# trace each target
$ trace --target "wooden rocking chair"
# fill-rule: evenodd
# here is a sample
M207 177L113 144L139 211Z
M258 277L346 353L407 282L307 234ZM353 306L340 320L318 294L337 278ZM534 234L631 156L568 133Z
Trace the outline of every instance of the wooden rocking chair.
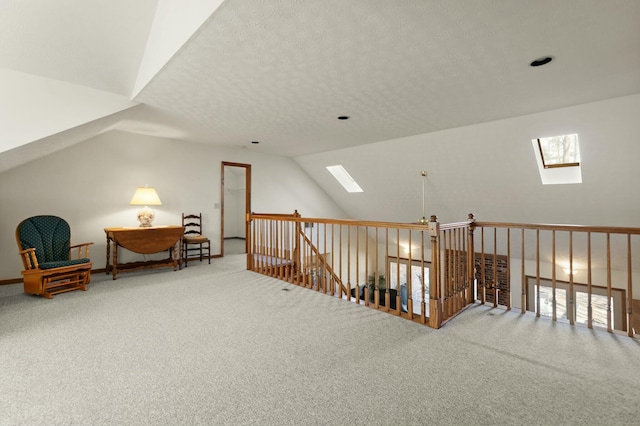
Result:
M29 294L40 295L50 299L56 294L79 289L86 290L86 285L90 283L92 263L89 258L89 247L93 242L86 243L70 246L70 227L65 220L56 216L42 215L28 218L21 222L16 229L16 238L24 268L22 272L24 284L24 291ZM77 251L76 257L72 259L72 251Z

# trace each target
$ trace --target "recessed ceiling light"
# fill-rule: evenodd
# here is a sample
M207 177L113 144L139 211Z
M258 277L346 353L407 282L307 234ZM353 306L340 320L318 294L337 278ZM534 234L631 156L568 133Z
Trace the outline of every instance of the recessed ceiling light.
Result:
M531 68L532 67L536 67L541 66L547 64L553 60L553 58L549 56L545 57L543 57L535 60L530 63Z
M258 144L261 142L257 141L253 141L250 143L254 144Z
M339 116L338 119L341 120L347 120L351 117L347 116Z

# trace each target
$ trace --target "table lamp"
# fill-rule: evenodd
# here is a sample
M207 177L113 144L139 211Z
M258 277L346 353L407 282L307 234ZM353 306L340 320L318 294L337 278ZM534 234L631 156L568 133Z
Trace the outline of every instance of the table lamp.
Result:
M152 205L162 205L161 201L155 189L151 187L146 186L144 187L138 187L135 192L130 202L130 205L142 205L145 207L139 211L137 217L141 227L152 227L152 222L155 216L154 212L147 206Z

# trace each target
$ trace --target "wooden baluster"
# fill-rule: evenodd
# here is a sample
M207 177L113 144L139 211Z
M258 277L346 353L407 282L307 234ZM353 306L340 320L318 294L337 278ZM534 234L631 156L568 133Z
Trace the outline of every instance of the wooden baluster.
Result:
M440 328L442 324L442 315L440 285L441 287L440 276L439 243L438 241L440 234L439 226L436 215L431 215L429 223L429 233L431 241L431 257L430 280L430 285L429 320L429 326L436 329Z
M299 222L296 221L297 217L295 215L293 220L292 220L290 228L291 235L289 236L290 244L289 251L290 249L289 270L290 268L289 277L289 282L297 285L299 265L299 250L298 246L299 242L299 236L298 232L299 228Z
M313 223L309 232L308 240L306 240L306 248L305 265L306 263L305 274L306 283L305 287L312 289L313 287L313 266L314 262L313 257L313 249L311 240L313 237Z
M449 309L448 316L451 317L455 314L456 310L456 299L455 295L456 291L456 278L457 258L456 233L456 229L452 229L448 231L449 239L449 253L451 253L450 259L449 280Z
M283 276L281 279L289 283L290 272L291 258L291 249L290 251L291 243L291 238L290 236L291 226L295 223L288 220L285 223L283 220L283 233L282 237L283 245Z
M452 249L454 254L453 258L452 279L452 288L451 286L452 294L452 316L456 314L460 310L459 303L459 298L458 294L459 282L460 277L459 274L459 269L460 251L461 249L459 245L459 229L451 229L452 239Z
M510 311L511 309L511 285L510 287L511 279L511 257L510 255L511 251L510 228L507 228L507 273L506 271L507 279L507 295L506 299L507 303L507 310Z
M408 229L408 255L407 278L406 294L407 302L407 314L409 319L413 319L413 312L412 289L412 231Z
M588 281L587 286L588 308L588 321L587 325L589 329L593 328L593 322L592 299L592 270L591 247L591 232L588 232L587 237L587 252Z
M493 246L494 244L493 261L493 295L494 301L493 305L495 309L498 305L499 289L498 269L497 246L497 227L494 227L494 239Z
M280 256L281 260L280 273L280 279L287 281L287 276L288 262L287 264L288 252L287 248L288 246L288 233L287 231L290 224L289 220L285 220L281 220L280 233Z
M485 238L484 233L485 230L483 226L481 229L481 267L481 286L479 286L480 294L480 298L481 304L485 304L486 300L486 272L485 249L485 243L484 245Z
M279 220L272 220L271 223L270 240L270 244L272 256L270 276L273 277L277 277L277 261L278 257L277 246L278 226Z
M319 245L320 245L319 223L315 223L314 225L316 229L316 253L314 265L313 280L316 286L316 291L321 291L321 284L322 286L320 275L320 257L321 253Z
M332 222L331 227L331 269L335 272L335 230L334 224ZM330 287L330 292L332 296L335 296L336 294L334 274L331 274L329 283Z
M526 297L525 299L526 292L526 288L525 261L525 228L522 226L521 231L521 314L526 314Z
M606 238L607 267L607 331L612 333L613 329L611 322L612 322L611 302L612 294L612 289L611 258L610 235L607 231Z
M396 293L400 291L400 229L396 228L396 258L398 261L398 266L396 269ZM391 309L391 280L387 284L387 293L386 297L388 302L385 307L388 313ZM396 311L398 308L397 303L396 305ZM398 299L396 296L396 302Z
M467 263L468 254L467 237L467 233L468 227L460 228L460 242L462 249L460 256L460 267L461 283L459 286L459 290L462 307L463 308L469 304L468 289L469 278L468 274Z
M292 265L292 282L297 285L299 285L301 262L300 242L301 238L300 232L302 228L301 227L301 223L298 221L294 221L292 229L292 256L293 260Z
M263 220L263 237L262 246L261 250L263 254L263 260L262 271L261 271L264 275L268 275L269 256L269 252L268 245L269 244L268 239L269 220Z
M339 250L339 260L340 272L339 276L342 283L344 283L343 271L342 266L343 261L341 260L343 259L342 252L343 241L342 230L343 226L344 225L340 224L339 229L339 246L338 244ZM343 296L343 287L341 284L339 291L339 297L342 298Z
M377 272L377 258L369 260L369 256L375 256L378 250L371 247L370 249L370 244L377 244L377 227L373 232L373 237L372 242L370 242L369 233L369 226L365 226L365 242L366 246L365 251L365 270L363 286L363 297L365 301L365 305L372 307L374 306L373 297L374 299L374 294L369 287L369 277L373 277L373 282L376 283L378 273ZM369 269L370 263L372 263L372 270Z
M356 284L355 290L356 304L360 304L360 291L359 260L359 255L360 251L359 246L359 231L360 227L356 225L356 244L355 255L356 261L355 270Z
M296 232L298 222L293 221L290 225L289 230L290 233L289 238L289 278L288 282L294 283L296 279L295 275L297 266L296 251L297 246L296 239L298 235Z
M351 227L349 224L347 227L348 231L347 240L347 292L347 300L351 302L351 273L350 275L351 267Z
M628 278L627 289L627 328L629 337L634 337L634 329L635 325L633 321L633 304L632 267L632 263L631 234L627 234L627 274Z
M269 275L270 260L269 241L269 234L270 220L265 220L264 223L263 246L262 250L264 254L263 263L263 274Z
M261 235L262 219L256 219L254 223L254 231L255 235L254 238L254 270L260 273L261 261Z
M570 277L569 289L569 306L567 307L570 325L575 325L576 308L575 300L574 283L573 260L573 232L569 230L569 268L570 272L569 279Z
M442 268L440 271L442 281L442 292L441 296L442 300L442 321L445 321L449 317L448 300L449 272L450 268L450 260L451 256L448 247L448 239L449 235L448 230L443 230L439 243L444 257Z
M277 262L274 266L274 273L277 278L280 279L283 277L283 264L282 259L284 258L282 250L282 232L283 220L278 220L274 221L275 229L275 233L274 238L275 242L276 262Z
M362 299L364 302L365 306L369 306L369 299L368 297L369 293L367 289L369 281L369 227L365 225L364 230L364 282L362 285ZM379 276L376 270L373 275L373 278L375 279ZM358 292L360 291L360 287L358 284Z
M557 311L556 288L556 232L554 229L552 232L552 320L555 321L557 320Z
M536 317L540 317L540 230L536 228Z
M375 250L374 279L373 294L374 302L374 306L377 310L379 307L379 285L380 287L379 280L380 282L379 275L379 227L376 226L375 231Z
M470 303L474 303L477 297L477 293L474 287L474 284L476 280L475 265L475 240L474 236L475 228L475 219L474 215L470 213L468 216L468 218L470 225L468 229L468 253L467 258L468 266L467 264L469 279L469 296L467 299Z
M466 243L465 228L461 228L457 230L458 234L458 244L460 248L459 256L459 262L457 268L459 278L458 280L457 289L458 297L460 305L459 310L462 310L467 304L465 295L466 277Z
M325 222L323 225L323 239L324 261L324 266L322 269L322 276L321 280L323 288L323 291L326 295L329 291L328 286L329 288L329 283L327 282L326 273L327 270L326 265L327 260L328 262L327 255L327 225Z
M451 258L450 279L450 307L449 316L453 316L457 311L457 271L458 259L457 234L457 229L449 230L450 252L452 254Z
M379 258L378 260L379 252L379 231L378 226L375 226L373 236L374 234L373 243L373 251L371 255L374 256L373 260L372 265L373 270L369 271L365 278L365 297L367 300L367 304L375 307L375 290L379 285L379 278L380 274L379 269ZM369 287L369 275L373 275L373 287ZM368 242L368 236L367 239Z
M268 256L267 237L267 233L268 219L264 219L262 222L262 230L261 228L262 235L262 239L261 243L262 243L260 250L262 255L261 264L261 273L268 276L267 264Z
M282 249L284 245L283 243L284 225L284 221L279 219L276 223L276 228L278 229L276 237L276 243L277 259L279 259L277 267L277 276L280 280L284 278L283 262L281 259L284 259L284 254Z
M427 319L425 296L426 298L425 272L424 274L425 264L425 246L424 231L422 230L420 231L421 241L420 245L421 253L421 304L420 308L421 314L420 321L422 324L426 324L426 317Z
M385 298L385 311L388 312L390 304L390 285L391 283L389 259L389 229L387 226L385 229L386 234L385 237L386 242L385 247L386 252L385 261L385 270L386 282L384 298Z
M455 254L454 285L454 307L455 313L461 311L462 307L461 289L462 287L462 275L460 269L462 256L461 255L463 250L460 238L461 234L461 229L454 229L455 250Z
M449 253L449 256L447 258L447 265L446 278L445 311L443 314L443 319L447 319L451 317L453 312L452 281L453 283L453 265L455 253L453 252L452 237L453 232L450 229L445 232L445 237L444 241L445 245L445 253Z

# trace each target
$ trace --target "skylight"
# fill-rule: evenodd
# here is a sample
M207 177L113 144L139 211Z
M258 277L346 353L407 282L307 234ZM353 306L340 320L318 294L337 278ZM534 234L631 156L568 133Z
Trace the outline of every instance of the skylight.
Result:
M532 143L537 162L542 184L570 184L582 182L579 143L577 134L565 135L533 139Z
M359 192L363 192L363 190L358 184L351 176L342 165L335 165L333 166L326 166L327 169L334 177L345 189L348 192L352 193Z
M571 167L580 165L580 154L577 134L557 136L537 139L540 152L544 168L561 167Z

